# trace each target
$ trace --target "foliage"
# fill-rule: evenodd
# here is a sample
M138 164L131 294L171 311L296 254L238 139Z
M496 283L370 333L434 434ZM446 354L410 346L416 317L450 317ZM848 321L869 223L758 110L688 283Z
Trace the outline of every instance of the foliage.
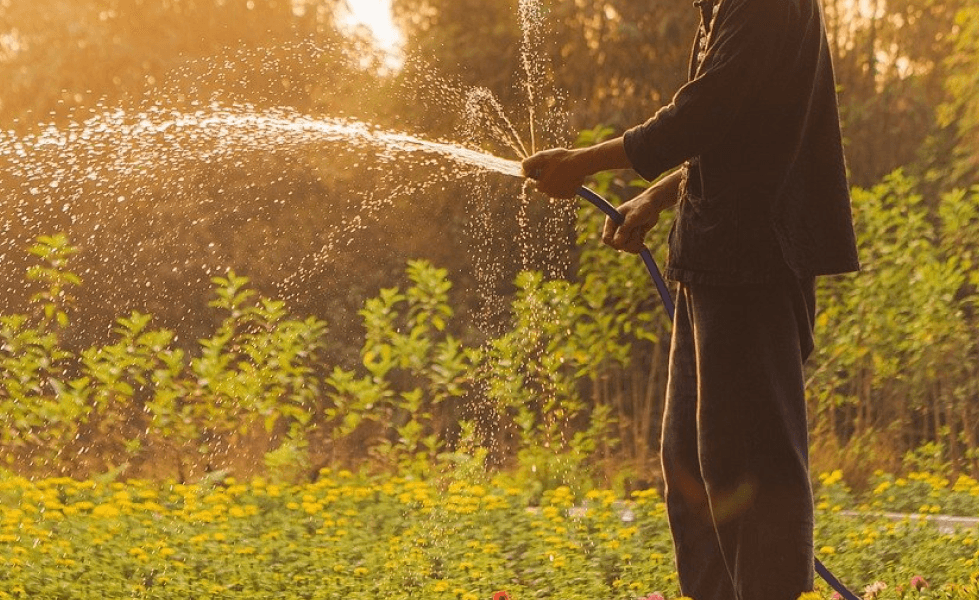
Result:
M939 202L929 202L919 193L916 181L898 171L870 190L854 189L853 204L863 270L858 276L832 279L821 285L816 329L818 351L814 357L808 386L814 407L817 436L834 435L844 446L875 432L878 453L902 455L929 441L942 445L945 458L957 469L967 468L975 475L977 439L975 416L977 348L975 336L977 297L976 259L979 255L979 190L944 193ZM873 455L862 454L860 460L868 474L876 468Z
M945 58L945 65L949 72L944 82L947 97L938 110L938 122L953 132L952 151L945 157L953 159L945 170L939 170L934 175L939 178L950 178L954 181L974 183L979 175L979 155L976 151L975 139L979 131L979 82L979 41L979 5L974 0L964 3L955 14L951 43L952 49ZM943 160L938 167L945 165Z
M979 556L975 525L971 518L958 523L948 517L949 513L973 516L979 512L979 486L973 478L963 476L950 480L941 473L912 472L905 478L881 472L873 474L871 487L864 493L855 493L844 483L842 470L820 474L816 527L817 554L843 581L852 582L856 587L874 585L873 579L883 583L875 597L884 598L932 597L937 598L973 598L977 591Z
M0 445L7 447L33 447L43 450L42 460L57 452L61 442L76 435L79 419L87 408L77 397L72 386L63 384L59 376L61 368L72 356L61 347L59 335L69 320L63 304L70 298L69 288L81 282L77 276L67 271L67 260L74 252L64 235L41 236L29 252L43 262L28 269L27 278L44 286L33 295L34 313L0 316L0 384L4 392L0 399Z
M37 290L31 312L2 317L0 361L4 428L0 442L7 465L49 472L92 473L122 464L151 472L165 461L180 480L191 479L210 469L241 468L242 447L255 455L250 472L262 463L282 480L301 480L318 466L337 463L428 477L450 464L484 463L509 468L537 494L566 483L582 493L597 484L635 490L656 482L655 451L665 383L669 322L639 260L608 251L597 243L602 219L590 206L579 210L577 272L574 278L550 280L531 270L518 276L507 328L476 346L458 338L448 273L421 260L408 263L407 286L383 289L360 310L364 331L357 363L345 366L325 360L330 337L325 321L293 317L284 302L262 297L234 272L214 279L217 328L190 350L178 346L172 330L152 328L152 316L136 312L118 319L111 342L75 351L66 343L74 290L80 282L66 262L74 251L64 236L41 237L32 252L39 263L28 268ZM865 272L822 282L816 328L818 350L811 361L808 387L812 404L816 467L844 467L850 482L866 481L875 469L945 469L976 474L979 463L979 433L974 425L975 369L976 260L979 243L976 191L948 191L937 204L926 201L915 179L898 172L871 190L854 189L854 209ZM635 184L605 175L590 184L612 200ZM662 253L662 230L649 243ZM599 139L608 129L598 128L583 135Z
M0 558L6 567L0 574L0 598L187 598L205 594L210 598L335 597L338 592L349 598L411 597L482 600L505 588L513 598L547 597L636 599L656 590L670 598L678 594L663 500L652 489L624 497L600 488L578 497L564 486L549 490L536 505L528 505L528 490L496 480L480 484L458 479L437 482L398 477L371 478L324 470L314 482L284 486L261 479L216 478L191 485L167 482L19 478L0 474ZM817 512L817 554L855 591L872 587L880 600L929 598L960 599L975 597L979 546L973 529L943 532L916 518L894 521L869 515L848 516L839 474L823 474L820 506ZM979 511L975 482L965 487L972 515ZM831 590L822 581L806 600L830 598ZM875 497L892 493L884 488Z
M668 323L637 259L624 265L597 243L601 216L582 210L579 281L547 280L534 271L519 275L510 328L485 344L470 347L455 336L448 273L421 260L408 263L406 288L384 288L359 311L365 329L358 364L347 367L325 361L324 350L330 343L326 322L292 317L283 301L262 297L234 272L213 279L216 328L193 348L177 346L177 335L167 328L153 329L153 316L137 312L117 319L112 341L73 352L62 333L75 306L63 291L65 282L78 284L65 259L74 252L63 235L55 238L58 248L38 255L45 264L29 268L48 287L36 296L61 329L49 332L50 318L41 321L35 337L45 334L34 363L48 365L47 371L21 365L23 346L10 344L7 393L12 397L3 448L7 463L20 469L87 473L122 464L150 472L162 468L185 481L217 468L241 468L242 449L258 445L265 466L284 479L299 480L318 464L370 464L370 468L426 476L446 461L489 459L497 464L516 465L524 478L535 481L536 494L573 479L586 490L594 479L617 478L618 484L639 487L650 482L657 409L666 370L635 381L625 377L634 361L663 361ZM612 179L596 179L595 188L615 201ZM617 450L621 443L637 454L634 464L626 467ZM71 413L57 418L33 406L40 401ZM30 385L31 398L16 395L23 385ZM11 327L29 321L10 316ZM42 395L44 385L55 387L54 394ZM607 130L597 129L584 135L604 135ZM30 423L15 415L28 411Z
M395 15L406 35L408 51L423 71L437 70L446 81L456 82L458 87L484 86L500 99L505 111L520 132L530 132L532 114L539 134L537 150L549 145L570 143L575 132L600 121L612 123L618 130L639 123L668 101L685 79L687 60L699 13L688 5L667 3L637 4L628 0L596 1L514 0L490 5L476 0L394 0ZM445 104L434 101L413 105L404 112L441 133L445 123ZM416 93L438 95L432 90L418 89Z
M890 0L856 4L840 0L828 0L823 3L838 86L851 179L856 185L871 186L894 169L905 167L921 173L931 166L947 174L949 156L943 151L948 125L937 118L935 107L954 98L966 98L944 89L944 83L951 73L947 59L954 53L957 11L970 4L971 0L944 2L929 0ZM947 180L947 186L961 185L961 180Z
M501 428L517 430L515 442L506 448L545 490L587 473L599 456L608 458L616 441L609 436L613 407L596 392L597 407L584 401L579 386L609 364L626 365L631 347L623 337L634 332L630 318L638 309L608 312L605 286L587 292L591 307L575 301L584 290L564 280L544 282L538 274L526 273L517 281L523 290L514 306L514 328L483 348L468 348L448 332L452 311L446 272L419 260L408 264L409 287L384 289L361 310L365 331L359 367L326 369L319 352L326 344L327 324L314 318L291 318L283 302L259 297L235 272L214 279L216 297L211 304L222 316L212 336L200 340L193 355L174 347L172 331L151 329L151 316L137 313L118 319L113 342L74 353L63 347L56 328L66 325L70 307L52 303L65 281L75 281L62 257L71 252L65 237L43 239L57 248L41 255L47 262L30 273L44 273L49 289L37 295L44 304L36 326L24 315L5 317L4 389L4 448L7 464L18 469L90 472L125 463L161 469L158 456L169 456L181 481L230 462L221 456L257 434L267 440L265 465L286 478L298 479L313 462L362 464L367 459L374 469L428 477L441 461L479 454L479 446L498 431L477 430L455 417L478 390L490 400ZM80 448L82 459L65 449ZM317 455L309 456L312 441Z
M41 118L62 121L75 110L127 101L147 90L164 95L172 85L188 95L187 79L193 78L199 90L256 102L272 99L292 106L309 102L319 83L332 76L343 77L336 69L315 74L286 59L287 47L315 35L320 44L354 43L338 33L334 17L339 2L327 0L321 10L294 10L292 3L273 0L234 0L185 3L146 3L139 0L43 0L30 3L5 3L0 6L0 30L10 37L3 47L0 80L8 91L0 108L0 121L22 128L34 127ZM260 74L259 56L239 63L236 72L220 79L198 77L209 68L203 62L234 47L252 52L264 47L267 59L278 60L279 78ZM167 100L178 103L177 96Z
M513 0L488 7L476 2L395 0L395 12L406 35L408 52L418 60L430 81L433 69L458 88L478 86L490 89L522 133L530 130L529 115L535 113L541 121L567 112L549 131L552 143L569 144L573 132L600 122L612 123L618 132L644 121L669 101L683 82L699 13L687 3L637 3L626 0ZM905 167L918 174L932 169L947 187L972 185L975 173L975 78L977 58L975 0L936 1L882 0L860 4L839 0L822 1L837 80L851 177L858 186L871 186L895 169ZM516 17L521 6L541 23L529 23L533 68L547 71L549 80L537 82L537 103L528 104L522 55L528 44L521 44ZM433 100L407 106L402 114L441 135L454 133L445 118L445 103ZM434 90L419 89L416 93L438 97ZM461 98L454 100L454 107L463 107ZM417 80L413 71L406 79Z
M3 437L0 441L8 465L26 469L47 466L56 470L82 467L67 448L82 447L95 470L130 461L143 462L160 453L174 456L180 478L216 460L224 446L241 444L258 424L270 441L266 464L280 468L301 465L310 436L325 435L335 447L354 432L364 436L379 462L393 461L386 467L411 472L409 462L422 472L431 465L445 442L445 432L434 430L434 419L445 415L440 406L464 396L467 377L478 355L444 332L451 314L445 273L421 261L409 264L408 275L413 284L406 290L386 289L361 311L367 330L363 355L364 376L337 367L326 377L320 353L325 344L326 323L314 318L291 318L283 301L261 298L235 272L214 279L216 297L210 305L224 315L212 336L200 340L195 356L173 347L173 332L150 328L152 316L137 313L117 319L116 341L75 353L64 347L59 332L68 323L69 307L62 305L65 283L79 283L64 260L72 251L64 235L40 239L33 251L45 264L31 268L30 275L48 286L36 295L39 314L3 316L1 365Z
M447 409L465 397L471 383L470 374L478 360L478 352L464 347L445 329L452 313L448 298L450 286L445 271L415 260L408 265L408 275L413 285L404 291L395 288L383 289L379 296L367 302L361 312L366 330L361 356L363 367L367 374L359 378L351 372L335 369L328 380L334 405L329 414L332 420L339 423L334 429L334 436L350 433L367 421L381 428L377 444L370 444L370 452L378 463L400 472L426 476L456 426L436 420L454 412Z

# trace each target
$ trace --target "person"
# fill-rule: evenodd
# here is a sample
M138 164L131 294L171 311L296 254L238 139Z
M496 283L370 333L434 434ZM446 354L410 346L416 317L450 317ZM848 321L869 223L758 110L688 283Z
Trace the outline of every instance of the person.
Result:
M539 191L556 198L572 198L588 176L603 170L631 168L653 184L618 208L625 217L621 227L606 219L602 240L614 248L635 253L664 210L676 206L664 276L676 282L676 303L661 446L666 505L674 544L681 593L696 600L793 600L813 587L813 501L808 466L808 444L803 364L813 349L816 277L859 270L833 71L819 0L696 0L701 18L690 60L688 80L653 117L616 138L586 148L544 150L524 160L522 167Z

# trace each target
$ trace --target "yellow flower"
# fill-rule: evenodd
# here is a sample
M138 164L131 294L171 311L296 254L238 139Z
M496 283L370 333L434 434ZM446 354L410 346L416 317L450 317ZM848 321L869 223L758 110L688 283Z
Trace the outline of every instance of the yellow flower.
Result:
M833 485L841 481L843 477L843 474L841 470L837 469L829 473L825 473L821 474L819 478L824 485L829 486Z
M98 505L93 509L92 514L95 516L100 517L111 518L118 517L120 513L119 509L112 505Z
M547 506L542 509L542 513L546 518L551 519L560 518L560 510L553 506Z
M639 490L632 492L632 498L637 501L646 500L655 500L659 499L659 495L658 491L654 488L650 488L643 490Z

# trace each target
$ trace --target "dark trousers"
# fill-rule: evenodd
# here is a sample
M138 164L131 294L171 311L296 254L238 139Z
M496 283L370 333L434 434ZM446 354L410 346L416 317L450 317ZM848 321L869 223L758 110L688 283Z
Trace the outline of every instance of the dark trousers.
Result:
M696 600L793 600L813 587L813 505L808 468L808 442L803 363L812 349L812 322L814 310L814 281L789 281L778 284L733 286L681 285L677 298L662 441L662 457L668 514L674 540L681 593Z

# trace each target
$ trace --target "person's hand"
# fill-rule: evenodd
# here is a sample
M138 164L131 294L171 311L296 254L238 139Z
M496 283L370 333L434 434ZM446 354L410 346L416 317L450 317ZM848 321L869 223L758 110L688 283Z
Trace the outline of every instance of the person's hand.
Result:
M623 225L618 225L608 217L605 221L602 238L605 244L615 249L632 253L638 253L644 248L644 239L648 232L657 224L661 212L676 203L676 189L669 186L651 186L630 200L620 205L617 209L624 217Z
M553 198L566 199L573 198L589 173L583 170L578 159L580 151L559 148L541 151L522 161L523 174L536 182L535 186L538 191Z

